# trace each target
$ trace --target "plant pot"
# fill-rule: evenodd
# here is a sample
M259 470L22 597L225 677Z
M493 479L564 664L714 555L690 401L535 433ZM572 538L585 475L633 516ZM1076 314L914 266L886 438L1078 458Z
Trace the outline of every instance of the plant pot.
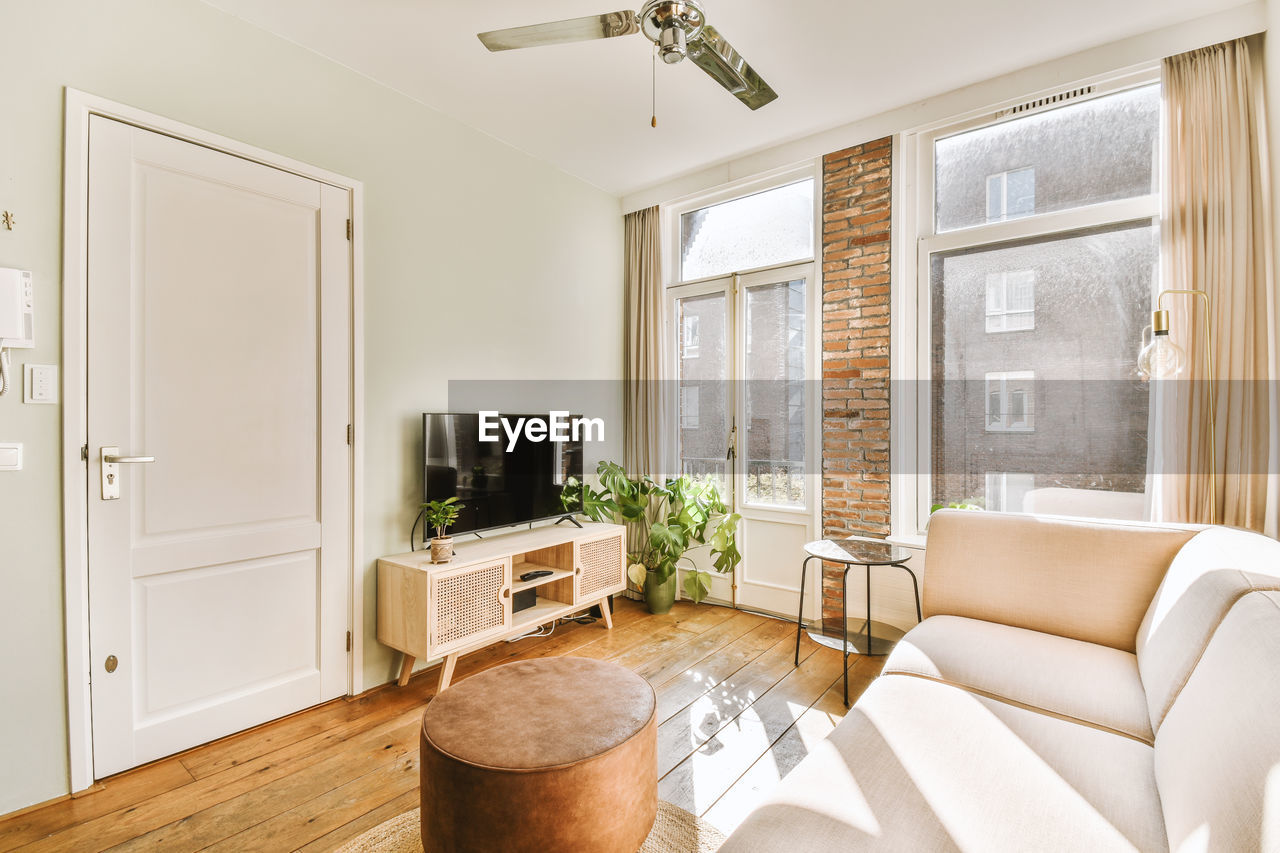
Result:
M452 559L453 553L453 537L435 537L430 541L431 557L431 563L447 563Z
M644 597L650 613L660 615L668 613L672 607L675 599L677 578L677 573L673 572L664 582L656 581L656 572L648 572L646 578L643 591Z

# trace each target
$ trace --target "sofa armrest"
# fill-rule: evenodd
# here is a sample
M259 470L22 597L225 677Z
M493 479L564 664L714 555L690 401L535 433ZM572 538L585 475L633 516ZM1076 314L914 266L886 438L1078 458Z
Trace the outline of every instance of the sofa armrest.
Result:
M980 619L1096 643L1132 652L1142 619L1174 555L1200 527L1078 520L1052 517L941 509L932 516L928 531L923 605L925 616L944 614Z

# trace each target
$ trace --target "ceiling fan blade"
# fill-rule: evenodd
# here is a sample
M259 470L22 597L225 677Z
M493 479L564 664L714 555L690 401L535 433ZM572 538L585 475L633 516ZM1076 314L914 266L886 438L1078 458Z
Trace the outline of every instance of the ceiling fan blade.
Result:
M640 32L640 27L635 11L626 10L605 14L492 31L478 34L480 40L489 51L498 51L622 36Z
M755 110L773 101L778 97L776 92L762 79L730 44L712 26L706 26L699 37L688 44L688 57L700 68L751 109Z

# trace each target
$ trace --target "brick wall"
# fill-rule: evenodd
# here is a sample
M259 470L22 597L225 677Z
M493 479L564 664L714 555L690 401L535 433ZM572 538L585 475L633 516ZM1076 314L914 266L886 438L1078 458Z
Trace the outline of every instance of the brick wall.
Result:
M891 138L885 138L826 155L823 161L822 273L823 419L822 444L824 537L856 535L886 536L889 532L889 411ZM828 565L823 572L822 614L827 630L838 630L841 610L840 569ZM861 570L855 576L861 583Z

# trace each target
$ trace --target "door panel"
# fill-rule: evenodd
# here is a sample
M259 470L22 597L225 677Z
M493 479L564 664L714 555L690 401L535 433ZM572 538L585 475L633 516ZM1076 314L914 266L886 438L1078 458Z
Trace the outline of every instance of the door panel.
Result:
M230 186L209 175L182 173L148 162L136 162L134 202L140 228L135 269L141 271L134 294L137 327L142 337L134 359L140 409L135 421L136 444L164 461L145 470L147 502L137 518L141 536L200 535L211 529L305 519L317 522L317 216L319 185L312 182L307 199L267 198L255 187ZM199 503L187 499L192 490L201 496ZM219 464L209 465L211 453L217 453ZM232 445L235 453L216 452Z
M804 543L814 538L814 478L807 475L807 462L813 446L813 405L809 379L811 358L812 264L803 265L742 275L738 282L738 309L742 331L738 355L739 397L737 441L737 510L743 517L740 528L743 559L738 578L738 605L794 618L799 601L800 567Z
M101 777L338 696L346 691L350 531L350 453L344 437L350 410L350 250L346 237L347 193L289 173L96 116L90 121L88 326L90 475L89 540L91 685L95 775ZM104 500L100 485L103 446L119 446L121 455L153 456L154 463L119 465L120 498ZM112 673L104 665L109 655L119 663Z
M186 708L218 702L249 685L263 685L318 669L316 620L312 611L318 590L316 551L160 575L136 582L138 624L141 629L135 654L139 671L138 685L143 691L136 711L142 726L171 716ZM226 613L237 613L237 631L222 633L222 624ZM239 661L239 667L231 672L219 662L229 658ZM255 590L251 598L244 597L246 587ZM217 636L216 644L206 641Z

